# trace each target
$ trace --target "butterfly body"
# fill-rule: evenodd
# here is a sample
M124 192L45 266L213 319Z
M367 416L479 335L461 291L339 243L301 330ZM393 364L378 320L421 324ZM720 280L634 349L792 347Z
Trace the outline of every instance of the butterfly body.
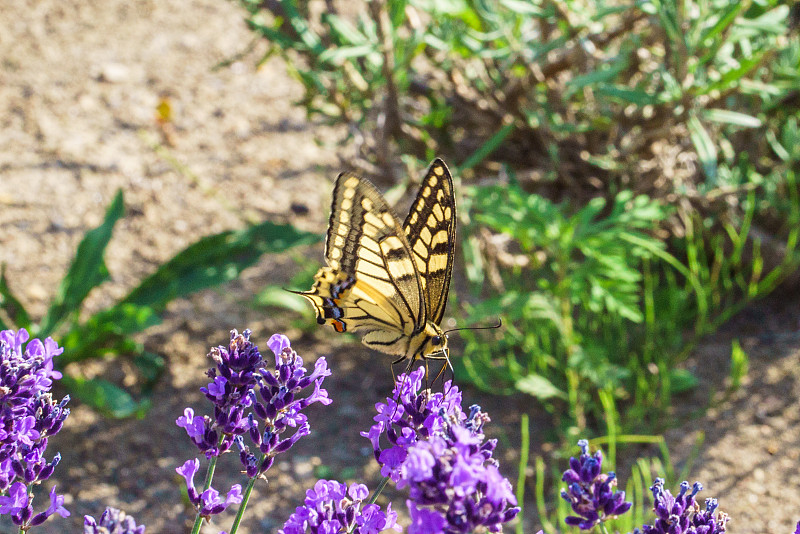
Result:
M406 220L402 224L384 198L372 184L350 173L343 173L336 179L326 244L326 266L317 271L312 289L301 293L315 308L318 324L329 324L338 332L351 331L361 335L363 343L371 348L402 359L435 358L447 351L447 339L440 326L446 303L454 255L455 223L455 205L452 178L444 162L438 159L431 164Z

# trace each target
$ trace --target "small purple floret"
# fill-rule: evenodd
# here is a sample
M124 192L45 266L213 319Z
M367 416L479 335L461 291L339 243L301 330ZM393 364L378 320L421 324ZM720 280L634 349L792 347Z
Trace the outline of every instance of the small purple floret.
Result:
M210 488L201 494L197 491L194 481L194 477L199 469L199 459L187 460L181 467L176 468L176 472L186 479L187 492L189 499L197 509L200 515L207 518L222 512L229 506L233 504L238 504L242 502L241 486L238 484L233 485L227 494L225 500L220 499L220 494L216 489Z

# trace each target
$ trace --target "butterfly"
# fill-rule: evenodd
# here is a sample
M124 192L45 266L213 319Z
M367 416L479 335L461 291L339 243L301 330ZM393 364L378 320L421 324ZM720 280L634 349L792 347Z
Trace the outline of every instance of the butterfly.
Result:
M381 193L368 181L348 172L340 174L335 183L325 251L327 265L320 268L309 291L298 293L308 299L314 308L318 324L329 324L338 332L356 332L367 347L397 357L394 364L407 359L447 359L447 338L440 326L445 309L454 258L456 211L452 176L442 159L435 159L429 167L408 215L402 224Z

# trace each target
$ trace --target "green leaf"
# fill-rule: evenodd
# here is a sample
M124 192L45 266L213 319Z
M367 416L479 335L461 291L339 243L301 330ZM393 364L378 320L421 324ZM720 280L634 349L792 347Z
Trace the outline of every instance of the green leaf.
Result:
M621 57L611 64L604 63L596 70L583 75L576 76L565 83L565 98L567 98L579 90L587 86L594 86L603 82L610 82L616 78L619 74L630 65L627 57Z
M77 313L83 301L90 291L108 278L108 271L103 260L104 251L112 235L114 225L124 214L123 193L119 190L107 210L103 223L95 229L88 231L79 245L73 262L61 283L58 292L43 321L38 336L45 337L50 335L69 313Z
M67 350L58 360L61 367L69 363L103 355L116 350L123 341L127 335L138 332L160 323L160 318L152 308L128 303L121 303L95 314L82 324L71 329L61 339L62 346Z
M540 7L531 2L518 0L501 0L500 3L503 7L517 14L522 15L536 17L541 17L545 15L545 11Z
M744 6L744 4L739 2L733 2L727 9L720 13L717 22L710 27L704 30L700 37L699 42L701 45L710 39L714 38L732 24L738 14Z
M757 18L751 19L742 18L737 21L737 25L741 27L752 29L769 34L783 35L787 30L787 21L789 20L790 10L789 5L782 5L766 12Z
M141 417L148 411L151 405L150 399L146 398L138 402L124 390L109 382L101 379L87 379L64 374L60 382L70 391L73 396L102 413L113 418L123 418L132 416Z
M154 353L143 350L133 358L133 363L141 374L148 386L153 385L163 373L166 367L165 361L163 357Z
M466 169L469 169L480 163L499 147L508 136L514 131L515 127L513 122L503 126L489 139L480 147L471 154L458 168L457 172L462 172Z
M314 52L314 55L319 55L325 50L319 37L300 13L297 8L297 4L296 0L284 0L281 4L287 15L288 21L297 33L308 50Z
M368 39L348 21L334 14L325 12L321 16L321 20L329 25L332 34L337 37L339 44L348 43L352 45L360 45L369 44Z
M699 381L695 375L689 371L684 369L672 369L670 372L670 392L673 394L678 394L695 389L698 385Z
M707 109L702 112L704 118L713 122L723 123L750 128L757 128L762 126L762 121L759 119L750 115L734 111L721 109Z
M536 374L529 374L516 381L515 386L519 391L523 392L542 400L556 397L562 399L566 399L566 394L555 386L553 383L543 376Z
M699 157L710 186L715 185L717 177L717 153L716 148L711 138L698 118L693 114L687 123L690 133L691 138Z
M594 89L596 93L624 103L632 103L642 107L648 105L653 105L657 104L659 100L657 96L640 89L633 89L621 86L616 86L608 84L600 84Z
M6 273L6 266L4 263L0 269L0 306L8 315L17 329L22 328L30 330L31 324L29 315L22 304L13 294L7 282ZM7 329L6 325L0 319L0 328Z
M237 278L244 269L252 265L265 253L283 252L293 247L319 241L321 236L299 230L292 226L277 224L268 221L239 231L229 231L203 238L188 247L164 264L123 299L120 304L132 304L150 308L156 313L161 313L170 301Z
M357 58L365 57L376 52L376 48L373 44L367 44L344 47L330 48L321 54L318 59L322 63L331 63L335 65L341 64L344 59Z

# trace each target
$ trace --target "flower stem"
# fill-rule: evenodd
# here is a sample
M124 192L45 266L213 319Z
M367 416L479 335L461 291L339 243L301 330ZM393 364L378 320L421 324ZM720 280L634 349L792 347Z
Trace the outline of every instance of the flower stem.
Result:
M599 524L600 528L602 534L609 534L609 533L604 521L603 523L602 520Z
M249 498L256 481L259 477L258 473L257 476L251 477L243 494L242 501L229 534L235 534L243 517ZM267 456L266 454L262 454L259 464L262 465Z
M390 477L386 476L381 481L376 489L370 498L367 504L374 504L382 491L385 487L388 482L389 478Z
M216 465L218 458L217 456L213 456L210 460L207 471L202 491L200 492L201 494L210 488L215 470ZM198 511L191 533L192 534L199 534L200 529L202 525L203 518Z

